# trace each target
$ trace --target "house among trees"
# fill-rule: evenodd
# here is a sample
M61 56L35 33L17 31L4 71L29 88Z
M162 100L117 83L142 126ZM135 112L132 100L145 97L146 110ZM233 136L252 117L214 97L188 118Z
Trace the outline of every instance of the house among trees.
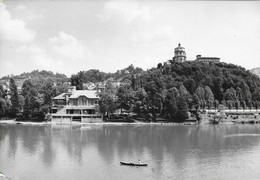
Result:
M94 122L102 122L102 119L100 114L97 110L98 102L99 97L96 95L97 91L93 90L76 90L76 86L71 86L68 88L68 92L64 93L61 94L53 98L52 105L52 120L53 122L62 123L70 123L74 121L83 122L83 123Z

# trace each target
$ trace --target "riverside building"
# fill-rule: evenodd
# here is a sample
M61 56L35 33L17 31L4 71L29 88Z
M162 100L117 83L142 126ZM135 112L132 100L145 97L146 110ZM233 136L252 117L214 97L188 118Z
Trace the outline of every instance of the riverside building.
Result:
M73 86L69 87L68 92L60 94L52 99L52 109L51 113L52 117L52 121L58 123L71 123L74 121L85 123L98 122L102 122L102 118L100 113L99 113L97 109L99 97L96 95L97 91L95 90L76 90L76 86Z

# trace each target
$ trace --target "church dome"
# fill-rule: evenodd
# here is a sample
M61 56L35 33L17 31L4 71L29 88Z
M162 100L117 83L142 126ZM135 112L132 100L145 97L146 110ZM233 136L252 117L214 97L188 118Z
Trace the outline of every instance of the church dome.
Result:
M182 45L180 44L179 42L178 47L175 48L175 52L178 51L185 51L185 48L180 46Z
M182 62L186 61L186 55L185 48L180 46L182 45L180 44L179 42L178 47L177 46L174 50L174 55L173 60L176 62Z

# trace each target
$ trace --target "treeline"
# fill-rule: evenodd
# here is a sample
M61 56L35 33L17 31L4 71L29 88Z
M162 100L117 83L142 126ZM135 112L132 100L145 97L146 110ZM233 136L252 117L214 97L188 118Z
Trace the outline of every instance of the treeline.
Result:
M128 77L131 83L118 88L112 87L109 85L104 92L100 93L100 99L99 103L101 112L105 114L113 113L117 108L123 108L134 112L141 116L151 120L156 120L156 118L161 117L165 118L171 121L184 121L188 116L188 111L198 111L199 109L212 108L212 107L217 108L221 105L230 108L254 108L258 109L260 98L260 82L259 78L243 68L235 65L222 63L218 64L209 64L194 62L177 63L173 62L170 64L164 64L159 63L157 67L138 74L133 74Z
M56 73L55 75L52 71L40 70L42 71L36 70L33 71L29 72L25 72L19 75L13 75L3 76L2 79L11 79L9 78L16 79L22 79L33 78L31 77L36 78L36 77L39 78L47 78L51 79L56 82L66 82L70 79L64 74Z
M140 68L136 67L136 68L132 65L128 66L128 67L121 70L119 70L114 73L107 73L100 71L96 69L92 69L87 71L81 71L76 74L72 75L70 79L71 81L71 85L76 86L76 87L78 90L83 89L83 83L87 83L90 82L95 83L102 82L110 80L120 81L121 82L125 80L125 79L128 80L131 75L134 74L142 73L144 71Z
M182 121L187 119L189 110L196 113L199 109L206 109L217 108L221 105L225 107L239 109L254 108L258 109L260 98L260 78L243 68L232 64L221 63L217 64L208 64L196 62L189 62L179 63L171 62L171 64L166 64L159 63L156 68L144 71L140 68L136 68L132 65L126 68L113 73L105 73L98 70L81 71L70 78L71 84L77 87L79 90L83 88L83 83L94 82L106 82L106 87L104 91L100 93L99 108L100 112L107 116L113 113L118 109L124 109L130 112L134 112L140 117L155 121L159 118L164 118L173 121ZM68 83L62 83L65 81L56 81L54 77L58 76L49 71L33 71L30 75L37 74L39 76L28 78L23 82L21 91L19 93L14 79L10 79L10 92L6 92L0 84L0 116L21 116L26 118L37 117L41 116L48 111L51 105L51 99L60 94L67 91ZM116 86L114 82L120 82L121 86ZM62 75L57 75L62 79L67 79ZM52 75L49 78L47 74Z
M18 92L18 89L14 79L11 78L9 82L9 90L4 90L2 85L0 83L0 117L6 116L10 117L31 118L44 119L44 115L50 111L51 104L52 98L62 93L67 91L68 85L65 83L58 82L54 87L55 80L54 82L53 78L33 77L35 78L30 78L25 80L22 85L21 92Z

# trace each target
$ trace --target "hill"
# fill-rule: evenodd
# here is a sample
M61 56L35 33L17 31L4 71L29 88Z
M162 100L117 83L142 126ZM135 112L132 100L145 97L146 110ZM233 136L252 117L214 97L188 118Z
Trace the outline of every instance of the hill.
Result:
M44 70L40 71L38 70L34 70L30 72L25 72L19 75L13 75L3 76L0 80L1 83L4 84L7 82L9 82L10 78L14 79L18 87L21 87L23 83L26 79L36 79L37 81L46 80L51 80L52 82L59 83L68 82L69 80L67 76L66 75L57 73L55 75L53 72Z
M260 81L259 77L242 67L233 64L221 63L207 63L191 61L187 62L171 62L171 64L165 63L166 64L158 63L157 68L153 68L143 72L124 77L131 83L129 83L115 89L110 90L108 86L106 91L101 94L100 104L100 109L104 110L110 107L109 111L112 112L111 107L117 108L121 108L135 112L140 117L144 118L149 121L159 119L157 118L167 119L171 121L182 121L188 118L187 113L190 109L191 112L196 112L200 109L208 109L221 107L234 108L258 108L260 99ZM112 91L114 94L110 95Z
M251 96L260 86L260 79L249 71L242 67L232 64L222 63L210 64L194 62L187 62L183 63L173 63L162 67L158 66L158 68L151 69L149 72L153 74L156 73L156 76L161 76L162 80L165 81L164 84L166 87L172 86L178 88L182 83L190 94L194 94L197 87L204 87L208 86L213 92L214 96L218 101L227 100L229 99L226 94L227 90L233 88L236 92L234 99L241 95L240 89L243 91L248 91L247 93L250 93L249 97L244 97L244 100L252 100ZM168 82L167 84L167 79L171 79L172 83ZM245 92L244 92L242 96L246 96Z
M124 69L120 70L115 73L105 73L98 70L81 71L75 75L71 76L72 85L76 85L79 90L83 86L79 84L90 82L102 82L111 79L122 82L129 82L125 84L131 84L133 90L136 90L143 87L145 91L153 94L158 93L163 96L164 91L173 88L179 89L183 85L190 95L195 94L197 89L208 87L212 91L214 98L212 99L220 101L227 100L251 101L254 100L254 95L260 87L260 81L259 77L242 67L233 64L221 63L211 63L209 64L201 62L187 61L183 63L173 62L170 64L163 64L159 63L156 68L144 71L140 68L135 68L131 65ZM200 96L200 100L208 100L208 99ZM233 94L229 94L231 89Z
M19 75L12 75L4 76L0 79L8 79L12 78L15 79L23 79L36 77L41 78L52 78L58 81L67 80L67 76L63 74L57 73L55 74L51 71L42 70L40 71L38 70L34 70L30 72L25 72Z
M107 73L100 71L96 69L91 69L87 71L81 71L76 74L72 75L70 79L71 81L71 85L73 85L77 87L77 89L82 89L84 83L88 83L90 82L94 83L110 81L119 82L129 82L130 79L131 81L132 76L135 75L140 74L144 72L141 68L135 67L132 65L131 65L126 68L119 70L118 70L114 73Z

